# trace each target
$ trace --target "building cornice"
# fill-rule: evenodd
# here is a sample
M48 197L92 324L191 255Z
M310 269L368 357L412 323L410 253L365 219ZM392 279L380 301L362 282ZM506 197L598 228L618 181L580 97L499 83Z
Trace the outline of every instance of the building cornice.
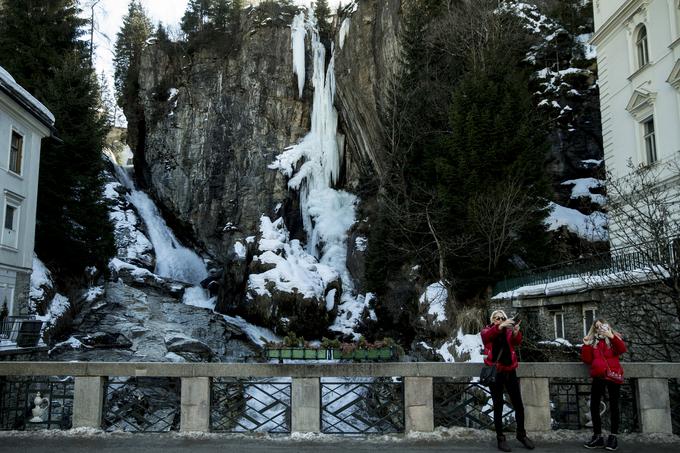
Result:
M603 42L623 23L639 11L646 9L650 0L629 0L621 6L595 33L591 39L590 43L597 46Z
M667 80L667 82L677 90L680 90L680 59L678 59L675 64Z

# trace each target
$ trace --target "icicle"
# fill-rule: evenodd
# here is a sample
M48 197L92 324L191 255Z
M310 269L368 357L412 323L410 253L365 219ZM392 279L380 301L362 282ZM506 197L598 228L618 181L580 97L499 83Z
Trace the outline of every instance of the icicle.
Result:
M343 48L345 39L349 31L350 25L350 18L348 17L343 20L339 33L339 44L341 49Z
M291 28L291 39L293 54L293 72L297 75L298 81L299 97L302 98L303 91L305 80L305 36L306 34L304 12L300 12L294 19Z

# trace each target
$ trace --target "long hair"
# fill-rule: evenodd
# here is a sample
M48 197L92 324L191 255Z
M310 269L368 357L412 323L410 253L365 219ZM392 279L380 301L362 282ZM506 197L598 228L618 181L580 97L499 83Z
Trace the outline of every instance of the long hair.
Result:
M613 325L606 320L602 318L596 318L593 322L588 332L587 337L593 338L593 346L597 346L597 345L600 340L597 336L597 330L596 325L599 321L602 324L608 324L612 334L617 336L621 339L621 334L617 331L614 330ZM607 345L607 346L611 347L610 339L606 336L604 339Z

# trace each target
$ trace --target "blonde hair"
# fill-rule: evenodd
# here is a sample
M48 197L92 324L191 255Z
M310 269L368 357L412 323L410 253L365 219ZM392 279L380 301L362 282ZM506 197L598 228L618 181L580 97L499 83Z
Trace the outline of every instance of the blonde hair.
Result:
M494 320L494 317L499 314L500 314L507 319L507 317L506 313L502 310L498 309L500 310L496 310L491 313L490 320L493 324Z
M586 337L590 337L595 345L601 340L597 336L597 331L596 325L599 321L601 324L605 324L609 325L610 330L612 334L618 336L620 339L621 337L620 333L614 330L613 325L606 320L602 318L596 318L593 322L590 328ZM604 339L608 346L610 344L610 339L606 337Z

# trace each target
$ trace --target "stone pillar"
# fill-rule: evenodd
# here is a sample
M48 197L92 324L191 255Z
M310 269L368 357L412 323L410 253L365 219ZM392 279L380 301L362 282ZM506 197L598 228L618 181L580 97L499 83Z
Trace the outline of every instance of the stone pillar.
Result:
M75 377L74 399L73 406L73 428L92 428L101 429L104 395L105 377Z
M292 424L291 428L292 432L313 432L318 433L321 429L321 409L320 378L292 378L291 412Z
M210 429L210 391L211 389L209 377L194 377L190 378L181 378L181 407L180 430L191 432L208 432Z
M550 397L549 394L549 378L532 378L522 377L520 381L521 392L525 410L525 428L528 432L551 431Z
M433 377L404 377L405 432L432 432L434 428L433 384Z
M672 427L668 379L642 378L637 378L637 398L641 431L644 433L672 433Z

